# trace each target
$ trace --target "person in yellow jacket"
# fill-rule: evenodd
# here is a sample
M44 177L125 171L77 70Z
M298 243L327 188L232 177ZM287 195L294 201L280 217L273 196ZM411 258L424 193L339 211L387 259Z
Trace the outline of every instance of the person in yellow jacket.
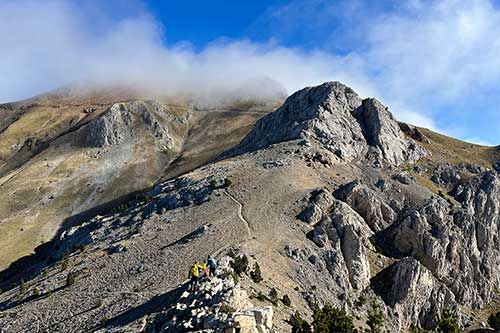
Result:
M200 278L200 272L202 268L202 267L196 260L190 269L188 277L190 280L188 291L195 291L197 287L199 278Z

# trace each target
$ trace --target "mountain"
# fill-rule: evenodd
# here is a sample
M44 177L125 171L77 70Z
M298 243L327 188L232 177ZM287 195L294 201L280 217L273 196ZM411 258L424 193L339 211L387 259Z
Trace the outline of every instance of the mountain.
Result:
M499 149L470 144L398 121L382 103L373 98L362 99L355 91L337 81L297 91L272 113L273 102L232 105L204 109L191 104L137 99L137 96L97 103L97 97L44 99L1 106L1 195L0 238L4 271L0 273L0 326L6 332L33 331L60 332L196 332L290 332L289 317L298 310L309 321L315 305L331 304L353 317L355 326L365 327L373 301L381 310L386 331L401 332L413 325L431 329L445 309L454 309L461 324L471 330L478 327L500 305L500 175L496 171ZM201 283L196 292L186 292L188 271L195 260L203 261L209 254L219 257L219 276ZM32 255L26 256L43 240Z
M179 102L140 100L135 92L122 89L112 89L102 92L89 91L84 94L76 94L72 89L40 96L26 101L1 105L0 111L0 245L3 250L0 259L0 268L4 268L13 261L31 253L37 246L55 236L58 230L79 222L98 213L107 212L119 203L125 202L139 192L150 187L159 180L181 174L202 165L239 141L262 114L271 110L275 102L260 105L247 101L206 109L187 102Z

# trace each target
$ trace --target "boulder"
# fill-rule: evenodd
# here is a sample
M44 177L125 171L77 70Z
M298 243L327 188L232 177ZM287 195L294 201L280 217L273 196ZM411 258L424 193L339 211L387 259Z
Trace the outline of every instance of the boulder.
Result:
M399 329L407 328L416 323L425 328L431 328L435 320L445 307L449 307L456 306L454 295L447 287L437 281L431 272L423 266L414 258L404 258L380 273L373 281L374 288L394 311L395 317L398 321Z

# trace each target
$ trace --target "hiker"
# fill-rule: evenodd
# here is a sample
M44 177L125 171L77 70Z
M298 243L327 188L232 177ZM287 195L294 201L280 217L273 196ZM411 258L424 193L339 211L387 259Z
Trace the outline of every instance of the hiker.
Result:
M190 284L189 285L188 291L195 291L197 287L199 278L200 276L200 270L201 266L196 260L189 271Z
M207 263L207 276L211 276L215 275L216 267L217 269L217 263L216 259L212 256L208 256Z

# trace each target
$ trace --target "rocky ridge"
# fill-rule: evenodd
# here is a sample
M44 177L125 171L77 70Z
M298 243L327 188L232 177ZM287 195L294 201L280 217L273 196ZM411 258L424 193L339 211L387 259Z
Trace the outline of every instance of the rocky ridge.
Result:
M247 292L236 282L230 274L232 270L229 263L232 259L224 256L220 261L216 276L204 278L195 292L184 291L180 296L175 304L163 312L157 314L151 319L147 328L148 332L184 332L188 331L217 332L233 332L266 333L271 332L273 325L273 306L256 307L252 304Z
M262 289L262 285L246 281L238 285L227 276L205 281L195 294L183 294L180 278L170 276L174 262L178 273L189 265L191 259L213 253L222 259L228 247L234 247L261 263L266 287L273 286L290 295L296 307L308 315L315 305L334 304L361 321L367 317L368 300L376 302L383 311L388 331L401 332L414 325L430 329L444 308L450 307L457 311L464 326L478 324L474 315L499 298L500 283L499 240L500 178L497 172L480 166L444 164L433 160L431 142L415 127L398 123L382 104L374 99L362 99L351 89L337 82L302 90L291 96L281 108L261 119L239 145L216 161L183 176L157 185L139 200L129 202L124 212L96 217L68 230L58 239L55 260L61 259L69 253L84 281L96 281L96 276L115 281L108 289L115 293L127 286L146 300L135 299L130 305L115 299L108 309L89 309L95 313L110 312L114 317L99 328L110 331L213 331L246 327L249 331L286 332L284 320L291 310L284 307L247 303L246 291ZM75 304L67 295L72 291L62 288L49 299L18 301L12 291L1 297L0 308L17 309L14 325L0 315L0 322L13 329L27 325L31 311L47 317L48 304ZM121 144L129 139L115 134L114 128L129 128L128 113L118 110L120 119L100 128L107 138L105 145ZM92 327L88 314L76 314L78 319L66 319L78 327ZM96 272L91 268L93 255L108 263L107 269ZM65 273L53 268L47 274L60 283ZM35 273L34 284L42 287L39 276ZM135 325L142 320L147 323L138 330ZM118 262L123 272L115 272Z
M278 110L264 117L256 123L255 127L235 149L235 153L263 148L275 143L297 139L314 140L335 155L338 160L349 162L356 158L361 158L368 155L377 162L384 161L398 165L405 162L414 162L427 154L425 150L404 134L392 114L378 100L371 98L362 100L352 89L338 82L329 82L319 86L303 89L290 96Z

